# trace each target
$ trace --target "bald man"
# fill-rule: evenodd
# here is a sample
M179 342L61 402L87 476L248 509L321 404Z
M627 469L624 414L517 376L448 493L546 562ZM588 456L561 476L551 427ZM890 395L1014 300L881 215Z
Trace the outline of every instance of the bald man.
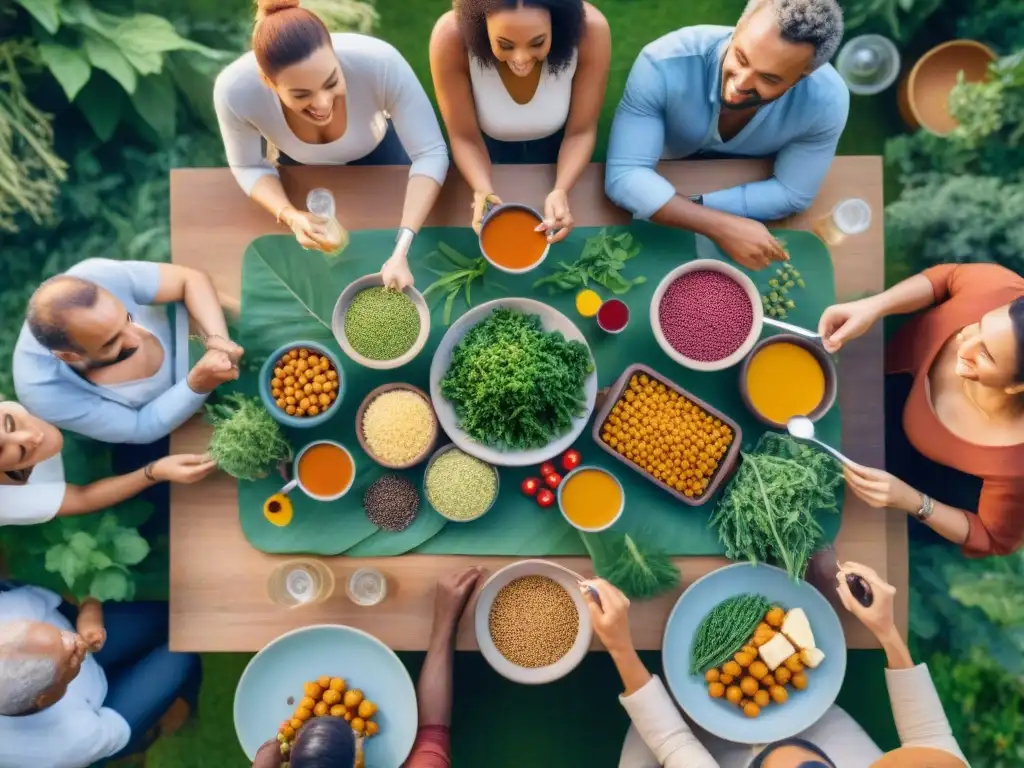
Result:
M48 589L0 583L0 768L83 768L103 759L135 753L146 748L159 721L179 698L194 706L201 678L198 656L170 652L167 647L167 605L158 603L113 603L105 611L95 600L88 600L77 610Z
M87 259L63 274L45 281L33 295L14 351L13 372L17 399L32 413L60 428L110 443L150 443L166 436L198 410L215 387L238 376L237 363L244 351L230 340L218 297L209 277L202 272L170 264L99 259ZM181 301L200 330L207 350L183 381L174 382L174 346L167 304ZM187 356L187 348L176 352Z

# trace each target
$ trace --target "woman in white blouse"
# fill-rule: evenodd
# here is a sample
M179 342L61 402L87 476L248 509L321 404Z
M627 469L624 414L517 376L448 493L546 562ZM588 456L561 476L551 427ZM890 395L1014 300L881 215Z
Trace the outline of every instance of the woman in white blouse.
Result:
M57 516L79 515L105 509L140 493L156 483L166 481L189 484L199 481L215 470L215 463L207 457L198 455L174 455L165 457L133 472L102 479L83 486L65 483L61 452L64 437L56 427L32 415L17 402L0 401L0 525L29 525L47 522Z
M953 736L926 665L915 665L894 624L893 598L896 591L869 568L855 563L846 563L836 580L842 604L874 633L887 655L886 683L902 747L884 755L862 728L843 710L833 705L817 723L793 739L755 748L725 741L687 723L658 677L650 675L632 645L628 615L629 600L613 586L601 580L591 582L600 592L601 608L586 594L595 630L615 661L626 691L619 699L632 720L618 768L864 768L963 768L968 764ZM842 572L856 573L866 579L873 589L874 603L866 609L850 593Z
M583 0L455 0L453 10L444 14L435 25L430 42L430 65L438 102L448 132L456 165L474 191L473 226L478 230L486 203L500 203L492 182L492 163L557 163L554 187L545 200L543 227L552 243L566 237L574 224L566 197L592 158L610 65L611 37L608 23L598 9Z
M265 157L268 144L277 149L280 164L333 165L411 165L399 233L394 252L382 269L387 284L399 288L413 284L406 257L413 235L419 231L436 200L449 168L447 150L431 103L409 64L391 44L360 34L331 34L321 19L292 0L260 0L251 51L222 70L214 86L214 102L229 164L241 188L280 222L290 227L303 247L315 248L325 241L316 219L289 200L274 165Z

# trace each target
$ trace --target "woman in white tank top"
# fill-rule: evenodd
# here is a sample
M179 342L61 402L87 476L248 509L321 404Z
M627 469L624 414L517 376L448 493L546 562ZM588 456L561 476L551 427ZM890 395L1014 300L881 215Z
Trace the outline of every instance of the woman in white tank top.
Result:
M552 243L565 238L573 226L567 195L592 158L610 63L611 37L606 19L594 6L582 0L454 0L453 9L437 20L430 43L430 65L439 107L447 128L455 163L474 191L473 227L478 230L485 202L501 202L492 183L492 163L556 163L556 181L544 204L544 226Z

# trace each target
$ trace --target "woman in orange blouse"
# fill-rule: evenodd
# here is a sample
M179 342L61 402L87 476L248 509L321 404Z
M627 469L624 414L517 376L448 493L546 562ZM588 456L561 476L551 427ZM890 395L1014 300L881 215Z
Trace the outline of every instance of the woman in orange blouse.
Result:
M1024 375L1024 277L994 264L938 265L904 281L879 295L827 308L818 325L826 349L833 353L884 317L925 310L902 327L887 347L886 374L910 374L912 380L902 413L902 423L909 445L926 459L945 468L936 492L949 502L956 475L962 472L982 482L975 503L945 504L883 470L854 465L846 468L846 480L855 494L875 508L892 507L914 515L944 538L961 545L966 556L1006 555L1019 549L1024 538ZM890 451L890 467L907 460L906 451Z

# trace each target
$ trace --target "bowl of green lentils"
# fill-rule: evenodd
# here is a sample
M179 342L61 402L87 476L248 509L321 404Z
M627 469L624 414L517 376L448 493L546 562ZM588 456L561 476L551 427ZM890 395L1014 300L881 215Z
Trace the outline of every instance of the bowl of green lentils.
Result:
M499 490L499 476L495 467L465 453L454 444L447 444L438 449L431 457L427 464L424 475L424 496L433 509L450 521L464 523L479 519L495 504Z
M386 288L380 273L360 277L347 286L337 300L332 317L332 331L340 347L350 359L370 369L385 370L398 368L413 360L425 346L430 332L430 310L422 294L410 286L401 291Z

